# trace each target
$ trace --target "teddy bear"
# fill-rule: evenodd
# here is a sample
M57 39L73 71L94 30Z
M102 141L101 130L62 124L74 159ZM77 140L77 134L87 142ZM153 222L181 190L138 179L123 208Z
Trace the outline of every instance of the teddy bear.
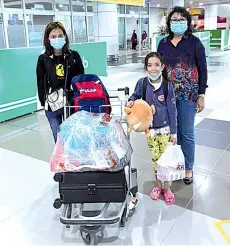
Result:
M136 132L145 132L145 134L148 138L150 135L150 131L149 129L151 125L153 120L153 116L155 113L155 109L154 105L151 105L151 106L145 101L141 99L137 99L139 100L135 100L133 105L131 108L127 107L124 108L125 113L127 114L126 117L129 126L128 130L129 134L133 129Z

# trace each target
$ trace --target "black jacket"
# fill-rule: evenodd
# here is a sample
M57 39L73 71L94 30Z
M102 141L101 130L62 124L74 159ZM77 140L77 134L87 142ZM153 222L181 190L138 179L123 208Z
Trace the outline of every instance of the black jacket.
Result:
M51 87L51 91L55 91L57 89L61 89L59 88L53 88L55 87L51 84L58 84L57 82L56 69L56 65L54 60L52 56L48 56L44 54L41 54L38 58L36 71L37 77L37 82L38 94L40 102L42 106L45 106L45 102L47 93L50 89ZM66 88L68 91L70 88L72 78L78 75L84 74L84 68L82 62L82 61L78 52L70 50L70 54L64 56L65 68L65 72L68 66L68 74ZM63 84L58 86L64 88L64 81ZM47 77L49 77L49 81L52 83L48 83Z

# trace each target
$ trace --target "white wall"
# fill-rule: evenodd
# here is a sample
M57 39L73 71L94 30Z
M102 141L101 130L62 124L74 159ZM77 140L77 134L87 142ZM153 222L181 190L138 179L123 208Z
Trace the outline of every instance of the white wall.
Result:
M229 17L230 19L230 5L228 4L221 4L219 5L218 6L218 11L217 15L221 17Z
M118 29L118 20L117 5L115 4L98 2L94 2L93 6L94 18L95 41L98 42L102 42L106 41L107 43L107 55L117 55L118 53L119 48Z
M226 27L228 29L230 25L230 5L228 4L220 4L218 7L218 16L227 18L227 22ZM218 24L218 27L220 27L224 26L224 24Z
M218 9L218 5L209 5L205 6L205 24L204 26L206 30L213 30L217 29L217 23Z
M149 27L150 28L149 32L150 38L154 32L158 32L158 26L164 24L165 22L164 13L165 9L157 8L150 8L150 12Z

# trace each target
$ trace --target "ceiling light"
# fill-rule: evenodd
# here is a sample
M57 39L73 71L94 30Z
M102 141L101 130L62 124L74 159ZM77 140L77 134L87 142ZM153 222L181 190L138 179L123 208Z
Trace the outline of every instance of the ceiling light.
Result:
M193 1L188 2L191 4L193 4Z
M63 8L63 5L61 4L58 5L60 6L58 7Z
M160 7L160 4L157 4L157 7Z
M199 6L202 6L203 4L204 3L199 3Z

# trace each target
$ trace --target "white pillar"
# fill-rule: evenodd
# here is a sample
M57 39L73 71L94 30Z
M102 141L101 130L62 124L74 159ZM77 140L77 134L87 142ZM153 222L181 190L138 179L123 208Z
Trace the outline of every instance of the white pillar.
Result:
M118 35L118 19L117 8L117 4L94 2L93 6L94 18L95 41L96 42L107 41L107 55L117 55L118 53L119 48Z
M213 30L217 29L217 21L218 9L218 5L206 5L205 8L205 29L208 30Z
M158 27L159 25L163 25L167 24L165 22L164 13L165 9L154 8L150 8L149 21L149 35L151 36L153 33L158 32Z
M178 6L184 7L184 0L168 0L168 4L169 8L170 11L173 7Z

